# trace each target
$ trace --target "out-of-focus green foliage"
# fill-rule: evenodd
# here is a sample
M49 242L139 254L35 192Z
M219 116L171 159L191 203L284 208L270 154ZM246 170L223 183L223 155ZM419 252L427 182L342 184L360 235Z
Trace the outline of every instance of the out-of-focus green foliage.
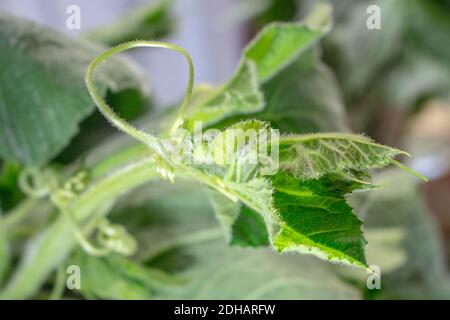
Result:
M450 299L450 279L442 242L439 231L421 192L417 181L402 173L389 170L375 178L375 182L389 185L389 187L369 194L361 209L368 228L399 228L404 230L405 237L401 242L401 246L406 255L404 263L387 273L382 274L382 290L378 292L366 292L370 296L382 299ZM390 256L386 255L378 258L385 260L391 260ZM377 260L371 262L377 265Z
M337 73L341 85L350 107L355 103L360 103L361 97L377 98L376 102L389 104L395 107L411 110L418 103L431 96L439 96L448 97L450 90L450 53L448 44L448 35L450 31L450 4L444 1L434 0L400 0L396 1L385 0L375 3L380 9L381 29L369 29L366 25L369 15L366 11L372 1L348 1L341 3L335 1L339 14L335 27L325 42L325 58Z
M25 20L1 13L0 18L0 59L2 63L2 71L0 75L0 122L0 157L9 161L14 161L29 165L42 166L59 153L77 132L79 123L94 110L94 105L86 91L84 84L84 71L91 59L103 49L97 45L70 38L50 29ZM108 90L118 93L126 88L136 90L145 95L147 91L142 73L124 58L115 58L113 64L106 64L98 74L98 79L104 96Z

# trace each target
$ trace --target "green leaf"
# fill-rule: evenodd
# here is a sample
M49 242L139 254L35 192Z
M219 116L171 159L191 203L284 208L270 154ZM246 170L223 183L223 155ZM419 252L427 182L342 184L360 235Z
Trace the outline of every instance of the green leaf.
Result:
M257 67L257 77L259 82L263 83L269 80L284 68L291 63L320 39L329 29L331 22L330 11L320 12L324 15L321 18L325 20L325 26L322 25L318 27L308 25L307 23L273 23L263 29L247 46L243 52L244 60L249 60L254 62Z
M346 196L354 190L367 188L365 184L355 181L346 180L336 175L327 175L319 179L301 180L285 172L280 172L271 177L271 186L267 183L254 188L255 181L239 186L232 184L226 184L229 189L233 191L244 204L235 203L232 216L228 210L233 203L229 199L223 198L213 198L215 211L224 227L230 243L241 246L263 246L269 243L279 252L288 251L295 251L308 254L313 254L321 258L346 264L367 268L364 252L365 244L361 228L361 222L353 212L351 207L346 203Z
M273 240L274 247L279 251L297 251L303 253L312 253L327 260L342 262L366 268L367 264L365 259L364 250L366 242L363 237L361 227L362 223L353 212L351 207L346 203L346 195L357 189L361 189L363 184L351 181L346 181L332 175L328 175L316 180L304 181L285 173L278 173L272 180L274 188L274 205L281 220L281 230Z
M405 152L391 147L381 145L374 142L369 138L359 135L340 133L317 133L313 134L285 136L280 138L280 169L290 173L301 180L317 179L327 174L333 173L345 177L352 178L352 170L362 171L382 168L392 163L393 158L398 155L409 155Z
M224 229L225 235L230 245L247 246L255 247L260 246L266 246L270 245L269 236L265 223L261 215L240 202L234 202L223 195L216 191L210 190L210 196L211 202L217 217Z
M270 245L269 235L264 221L262 217L257 213L245 205L241 204L242 208L241 207L240 213L233 225L231 245L248 246L256 247L257 246L266 246Z
M225 127L239 120L256 118L270 122L273 127L283 132L298 133L350 131L344 106L338 85L334 75L328 67L319 59L318 51L313 48L305 52L294 62L262 86L262 91L266 101L266 106L261 111L247 115L239 115L227 118L214 126L220 128Z
M357 206L364 214L365 225L368 230L376 228L400 228L405 235L400 245L406 257L404 263L393 270L384 272L382 290L374 298L385 299L450 299L450 277L448 272L445 245L440 236L440 230L433 219L433 215L425 200L423 189L415 178L404 173L389 170L375 176L373 181L389 186L376 192L365 194L366 198ZM389 255L385 252L380 258L384 260L397 258ZM376 265L382 265L383 261L373 260L372 263Z
M161 0L133 9L112 23L87 32L84 36L88 39L105 44L109 46L113 46L125 42L137 39L152 39L164 37L173 30L173 18L170 13L173 2L172 0Z
M209 91L206 93L212 97L202 104L194 106L189 117L190 122L201 121L206 124L212 123L220 120L232 114L241 114L252 113L262 109L264 105L264 100L257 81L255 65L252 61L244 61L240 66L238 71L226 85L218 93Z
M181 284L180 281L160 270L145 267L138 263L119 255L113 254L106 257L94 257L87 254L81 250L77 250L73 258L69 260L69 264L76 265L80 267L82 279L80 293L87 298L106 299L148 299L152 298L158 290L163 290L168 287L175 287Z
M228 243L232 245L244 246L265 246L270 245L270 238L268 226L277 223L277 216L270 211L271 205L271 195L270 186L266 180L252 180L250 183L242 184L227 182L226 186L238 196L239 200L234 202L217 191L210 190L210 199L216 215L222 226ZM247 203L251 202L251 208Z
M258 246L270 244L279 251L298 251L304 253L310 253L322 258L347 264L367 268L364 252L365 242L361 228L361 222L345 199L353 190L373 188L371 184L365 181L364 172L371 169L381 168L392 163L394 157L405 152L378 144L363 136L349 134L331 133L284 136L279 140L279 171L275 175L264 178L254 177L249 180L237 182L227 179L222 182L224 186L238 201L234 203L222 195L213 192L211 197L214 208L230 243L242 246ZM242 122L243 127L248 122Z
M392 106L414 111L414 106L428 98L439 95L447 97L450 89L448 85L450 51L446 43L450 29L450 19L447 13L450 7L445 1L401 0L396 1L384 0L378 1L382 23L382 30L370 30L366 27L367 19L367 7L373 3L369 1L354 0L345 2L336 1L336 11L341 12L339 21L325 42L325 61L336 71L349 107L359 108L363 105L370 105L376 113L381 103Z
M450 7L450 2L443 0L427 1L415 0L411 1L401 0L402 8L407 14L406 18L415 17L408 21L406 33L407 32L413 45L417 48L422 48L435 60L442 62L448 62L450 59L450 49L447 44L448 34L450 31L450 18L448 14Z
M289 255L279 256L273 250L229 247L224 242L223 235L218 226L207 200L207 194L197 183L178 181L176 185L160 182L145 186L120 201L112 217L126 224L127 229L134 230L140 244L139 260L147 266L164 270L169 273L187 280L182 286L173 290L157 291L155 298L170 299L311 299L355 299L360 298L358 290L347 284L336 275L326 263L306 257Z
M213 124L230 116L252 113L259 111L264 107L265 102L259 86L271 79L299 57L304 52L313 46L322 37L327 33L331 24L331 17L330 8L325 5L316 8L303 23L274 23L264 28L247 46L244 50L242 60L236 72L229 82L215 91L209 90L206 99L201 99L201 103L192 106L193 110L189 117L189 121L201 120L207 125Z
M55 31L20 18L0 14L0 59L3 68L0 79L0 157L10 161L15 161L28 165L42 165L60 152L77 132L79 122L94 111L94 106L84 86L84 73L88 63L103 49L92 44L70 38ZM111 63L105 64L98 73L98 80L104 95L108 91L119 92L125 89L135 89L142 93L146 92L142 75L124 58L115 58Z
M263 86L264 95L267 101L267 105L263 111L259 113L256 117L270 122L272 126L284 132L299 133L349 131L345 110L340 91L333 73L329 69L319 58L316 50L309 50L294 63Z

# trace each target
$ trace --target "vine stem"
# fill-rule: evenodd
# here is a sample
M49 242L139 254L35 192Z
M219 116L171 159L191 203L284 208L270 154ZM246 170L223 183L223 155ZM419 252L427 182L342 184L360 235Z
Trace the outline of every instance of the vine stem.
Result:
M65 271L62 265L57 269L56 273L55 282L55 283L51 292L48 298L48 300L59 300L63 296L65 289Z
M3 216L0 222L0 227L6 232L10 231L23 221L27 217L31 214L38 204L40 200L33 198L28 198L21 203L7 214Z
M25 257L16 269L13 276L0 293L0 299L24 299L33 295L52 271L65 259L78 242L72 230L72 224L63 216L61 216L34 238L30 240L31 245L26 249ZM112 173L92 186L71 203L70 208L74 217L78 223L89 226L91 219L106 215L109 211L109 201L117 198L128 191L154 179L159 178L152 159L146 159L128 165Z
M189 79L188 84L184 98L180 106L177 117L174 122L170 132L172 134L183 125L185 118L185 114L189 104L192 95L194 79L194 69L191 57L187 51L181 47L170 43L155 41L136 40L119 45L104 52L94 59L87 69L85 80L88 89L91 96L98 107L102 114L118 128L122 131L149 146L157 154L167 161L165 152L159 138L137 129L125 120L121 118L115 113L98 92L95 86L93 78L94 71L98 65L104 62L113 55L137 47L148 47L169 49L177 52L183 55L188 62L189 68ZM191 176L222 192L235 202L238 199L225 188L209 177L208 177L197 172ZM183 167L185 171L189 171L187 167Z
M99 93L94 83L94 72L97 67L115 54L134 48L142 47L161 48L172 50L179 53L185 57L188 63L189 69L189 76L188 85L182 102L179 108L179 112L171 129L171 134L183 125L185 118L185 114L189 104L192 94L194 82L194 69L192 59L187 51L181 47L174 44L157 41L136 40L124 43L110 49L104 52L94 59L88 67L86 74L85 80L88 91L102 114L115 126L120 130L126 133L149 146L160 155L160 145L158 139L154 136L137 129L125 120L116 114Z

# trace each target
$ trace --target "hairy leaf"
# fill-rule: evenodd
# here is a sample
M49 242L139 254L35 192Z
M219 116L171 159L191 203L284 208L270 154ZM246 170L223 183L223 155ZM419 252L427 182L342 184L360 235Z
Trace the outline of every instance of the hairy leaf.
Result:
M253 247L270 245L269 236L266 225L262 216L241 202L234 202L223 195L216 191L210 190L210 196L211 202L217 217L224 229L225 235L228 243L244 247L248 246Z
M213 206L231 244L243 246L258 246L270 244L279 251L296 251L313 254L319 257L361 267L367 268L364 251L366 242L362 234L361 223L346 200L347 195L358 189L366 189L372 186L364 179L364 172L371 169L381 168L390 164L394 157L405 152L378 144L363 136L348 134L331 133L333 134L315 134L280 137L279 171L275 175L264 178L255 177L244 183L226 180L222 183L239 201L234 203L222 195L212 192Z
M263 29L248 45L244 50L243 54L245 59L255 62L257 69L258 81L263 84L296 59L301 53L305 51L318 41L329 29L331 22L330 12L328 10L324 12L320 12L321 19L325 20L325 25L311 26L306 23L288 24L290 23L273 23Z
M102 49L94 45L70 38L50 29L22 19L0 13L0 62L2 71L0 75L0 157L29 165L43 165L60 151L77 132L79 123L94 110L94 105L86 91L83 79L86 66ZM111 64L105 64L97 75L103 94L108 90L118 92L124 89L136 89L142 92L146 92L142 75L128 61L121 58L114 58Z
M325 35L329 28L331 23L330 10L328 6L318 6L303 23L274 23L264 28L248 45L244 50L241 63L232 79L226 84L214 92L209 91L207 99L193 107L193 112L190 116L190 121L201 120L208 124L212 124L231 116L260 111L264 106L264 100L259 86L268 81L290 64Z
M341 95L333 74L324 63L320 61L315 50L310 50L294 63L263 86L264 95L267 101L267 106L256 117L270 122L272 126L284 132L299 133L349 131Z
M217 121L231 114L243 114L256 112L262 108L264 104L263 96L259 88L258 81L256 77L256 73L255 64L250 61L244 61L241 65L238 71L233 77L218 94L210 91L207 93L213 97L200 105L194 106L192 113L189 118L191 122L196 121L201 121L206 124Z
M274 205L279 215L281 222L281 229L273 241L274 247L279 251L298 251L302 253L312 253L318 256L329 260L347 263L365 268L367 264L365 258L364 249L366 242L363 237L361 227L362 222L356 217L351 208L346 202L345 196L356 189L363 188L362 184L350 181L346 181L332 175L328 175L316 180L303 181L285 173L279 173L272 179L274 188Z
M317 134L311 134L295 136L285 136L280 139L280 169L290 173L299 178L306 180L319 178L326 174L332 173L345 176L351 176L351 170L361 171L380 168L390 165L393 158L398 155L407 155L407 153L400 150L375 143L370 139L360 135L337 133L319 133Z
M220 128L225 127L239 120L256 118L270 122L273 127L283 132L298 133L350 131L341 95L334 75L328 67L319 59L318 51L313 48L305 52L294 62L262 86L262 91L266 101L266 106L260 111L246 115L239 115L227 118L214 126Z

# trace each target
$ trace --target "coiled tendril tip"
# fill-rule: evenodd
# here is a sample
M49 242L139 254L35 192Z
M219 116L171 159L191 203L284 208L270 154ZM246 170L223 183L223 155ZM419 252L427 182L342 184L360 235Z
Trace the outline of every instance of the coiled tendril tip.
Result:
M175 51L183 55L187 60L189 68L189 79L184 98L179 108L179 112L170 132L173 133L184 124L186 111L189 105L192 94L194 82L194 69L192 59L187 51L183 48L177 45L165 42L155 41L136 40L124 43L105 51L94 59L88 67L86 74L85 80L87 88L91 96L101 113L115 126L120 130L149 146L154 152L159 153L158 140L155 136L138 129L116 114L99 93L94 83L93 77L95 69L113 55L133 48L142 47L163 48Z

